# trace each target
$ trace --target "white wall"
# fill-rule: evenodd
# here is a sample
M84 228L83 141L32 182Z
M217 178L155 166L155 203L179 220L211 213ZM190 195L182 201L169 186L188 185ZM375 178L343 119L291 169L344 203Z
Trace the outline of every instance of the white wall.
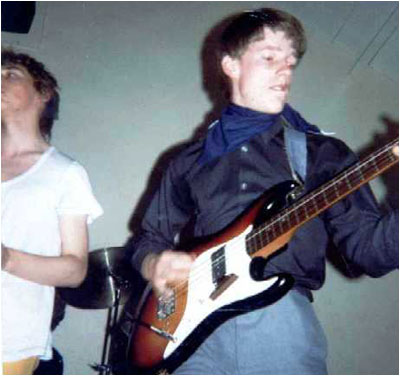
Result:
M60 119L54 127L53 143L86 166L96 194L106 213L91 226L91 249L123 245L129 236L128 223L147 186L149 176L159 156L170 147L190 137L213 107L202 85L201 49L207 33L222 19L235 11L269 5L289 10L302 19L309 34L309 51L298 70L290 102L309 120L324 129L333 131L356 150L364 149L380 134L388 130L379 117L385 114L398 121L398 73L393 75L398 65L398 28L393 35L385 35L376 20L388 21L388 28L397 28L396 3L379 2L365 5L365 10L350 2L77 2L39 2L32 30L29 35L2 34L2 43L31 54L45 63L58 79L62 89ZM398 374L398 272L377 280L362 278L350 281L329 266L325 288L315 294L315 305L330 341L329 369L332 374ZM89 311L68 307L66 318L55 332L55 344L64 357L67 374L95 374L87 364L100 361L106 315L106 310ZM359 34L358 20L367 13L369 38ZM387 193L382 179L373 184L379 198ZM385 54L379 59L373 56L378 49ZM376 46L380 39L385 41L382 48ZM395 22L390 15L395 8Z

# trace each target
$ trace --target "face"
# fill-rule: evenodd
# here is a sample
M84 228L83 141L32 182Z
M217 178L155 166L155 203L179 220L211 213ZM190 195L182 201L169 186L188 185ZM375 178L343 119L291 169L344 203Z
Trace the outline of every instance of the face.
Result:
M2 66L1 91L1 104L2 114L6 115L11 113L34 112L40 113L45 103L45 97L36 91L33 79L26 69L21 66L16 65L14 66Z
M295 52L291 40L286 37L284 32L280 31L275 32L265 26L263 39L256 41L250 43L244 53L238 58L233 58L229 56L225 56L222 60L222 68L225 74L230 78L232 86L232 102L238 105L254 110L270 114L275 114L280 112L287 100L292 80L293 70L297 63Z

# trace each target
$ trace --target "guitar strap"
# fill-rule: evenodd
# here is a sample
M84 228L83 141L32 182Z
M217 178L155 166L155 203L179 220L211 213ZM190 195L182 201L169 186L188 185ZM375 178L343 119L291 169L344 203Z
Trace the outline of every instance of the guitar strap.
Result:
M307 165L307 150L306 133L297 130L282 116L281 118L283 122L284 128L284 137L285 147L292 175L295 180L303 187L306 177Z
M284 139L286 152L288 159L292 175L295 181L300 184L300 189L304 187L304 183L306 178L307 164L307 148L306 133L296 130L282 115L281 117L284 129ZM353 278L361 275L362 274L359 268L353 264L348 262L341 253L336 253L335 258L345 270L346 274ZM311 293L308 289L307 293L310 298L310 301L314 301ZM295 198L297 193L296 191L294 198Z
M306 177L307 165L307 146L306 133L297 130L289 123L285 117L281 116L284 130L284 140L287 157L293 179L299 184L299 188L293 192L292 198L294 199L303 192ZM297 285L296 290L307 297L311 303L314 301L312 293L309 289L298 286Z

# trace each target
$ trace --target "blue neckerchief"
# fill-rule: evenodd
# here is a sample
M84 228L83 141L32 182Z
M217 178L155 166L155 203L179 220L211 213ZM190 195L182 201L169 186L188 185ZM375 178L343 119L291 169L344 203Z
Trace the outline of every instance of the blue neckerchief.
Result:
M275 114L268 114L256 111L233 104L229 104L223 111L219 121L215 122L209 129L203 147L203 151L198 161L201 165L207 163L217 157L221 156L238 148L239 146L258 134L268 130L278 119L281 115L296 129L303 132L319 132L318 128L304 120L298 112L293 109L290 105L286 104L281 113Z

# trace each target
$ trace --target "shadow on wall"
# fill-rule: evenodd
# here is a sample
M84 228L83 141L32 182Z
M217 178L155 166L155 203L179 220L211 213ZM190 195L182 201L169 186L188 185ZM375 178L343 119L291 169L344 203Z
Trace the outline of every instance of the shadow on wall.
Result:
M375 133L371 142L363 148L358 153L361 158L386 144L397 137L399 134L399 122L383 114L380 118L381 122L387 127L384 133ZM386 189L386 194L384 199L381 204L383 209L388 205L393 208L398 208L399 200L399 171L398 164L385 172L381 177Z
M223 74L219 62L219 41L221 33L234 16L234 15L223 20L213 27L205 37L201 51L202 81L202 87L207 94L212 105L211 109L204 117L200 124L195 126L191 137L187 140L171 147L160 155L153 167L147 183L147 187L138 202L129 221L128 227L133 235L139 229L141 221L155 191L158 187L164 172L172 159L190 143L203 138L207 131L208 126L219 117L223 108L227 105L229 96L229 88L228 83Z
M382 115L379 119L383 122L387 129L384 133L375 133L372 138L371 142L358 151L358 155L361 159L377 150L394 139L398 136L399 125L398 121L392 119L386 115ZM383 173L379 178L383 181L386 191L385 196L380 204L382 211L385 212L389 210L389 208L398 208L399 200L399 169L397 164ZM347 278L353 279L361 277L363 274L361 270L356 266L346 262L333 244L329 244L327 251L327 258L334 268Z

